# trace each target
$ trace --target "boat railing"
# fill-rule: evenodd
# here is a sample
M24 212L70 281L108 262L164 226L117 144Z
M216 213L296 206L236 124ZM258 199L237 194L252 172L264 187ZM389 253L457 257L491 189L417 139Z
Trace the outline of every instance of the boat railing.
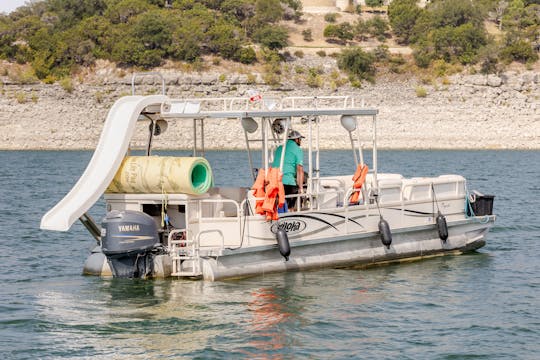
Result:
M366 216L369 217L369 213L370 203L371 202L367 201L365 191L361 189L354 188L350 187L345 194L343 204L344 209L345 225L345 230L346 234L349 234L349 211L351 207L364 207L364 210L366 210ZM350 203L348 199L350 199L353 193L359 192L363 195L360 201L356 203Z
M170 116L184 114L210 113L215 112L233 112L255 110L275 110L281 108L281 99L276 97L269 97L259 100L254 100L244 97L216 97L214 98L193 98L171 99L165 102L161 106L161 115Z
M284 110L307 109L315 109L322 110L329 109L352 108L356 106L364 107L364 100L358 101L354 97L348 96L323 96L301 97L287 97L283 98L271 96L253 99L253 97L223 97L201 98L191 98L171 99L165 102L161 106L161 114L167 117L172 117L175 115L184 115L188 114L230 112L261 110Z
M339 208L344 206L345 192L345 190L341 189L330 189L322 191L314 192L308 192L295 194L291 194L285 195L285 199L297 198L296 207L295 211L318 210L328 209L335 208ZM331 200L335 201L335 206L323 206L324 202L323 196L328 194L337 196ZM253 197L244 200L241 205L245 209L245 203L260 201L264 201L265 198L260 198ZM300 201L304 199L309 200L309 206L303 206ZM287 209L290 211L293 209Z
M356 103L355 98L350 96L297 96L295 97L286 97L281 100L281 105L282 109L311 108L323 109L344 108L350 108L355 107ZM363 101L361 101L361 107L363 107Z
M171 99L161 104L161 115L188 114L196 114L201 112L224 111L232 111L232 104L243 102L244 98L234 98L225 97L221 98L193 98ZM243 107L242 110L246 110Z
M218 217L226 217L224 212L222 214L216 211L223 211L225 210L218 210L213 212L213 216L202 216L204 213L202 209L203 204L206 203L222 205L225 204L232 204L235 209L235 215L227 217L238 217L240 214L240 205L236 200L224 198L211 198L209 199L205 199L189 200L192 202L194 201L198 203L198 212L201 216L198 217L201 219L212 219ZM220 208L215 208L218 209Z
M241 232L241 216L240 205L236 200L223 198L216 198L212 199L204 199L190 200L191 203L195 202L197 205L197 219L199 224L209 224L211 223L217 227L216 219L226 219L228 224L232 222L237 223L233 226L237 229L239 235ZM225 246L225 241L223 233L220 229L205 229L198 231L193 235L197 240L197 246L201 247L200 238L201 234L216 233L220 234L220 247L222 250ZM233 215L228 215L225 210L224 205L229 204L234 207ZM209 211L205 211L204 206L206 204L212 204L213 208Z
M328 183L334 183L338 186L330 186L322 191L308 191L304 193L286 195L285 199L309 199L309 205L303 204L301 200L297 200L297 209L289 209L290 212L338 209L343 209L344 222L343 233L350 234L351 217L351 210L355 213L360 210L365 211L365 216L376 216L376 213L370 214L370 210L376 209L378 205L382 211L385 207L399 208L403 216L406 203L419 201L405 197L403 192L411 186L421 186L426 187L425 194L426 198L421 198L422 202L434 200L433 189L437 189L436 184L446 185L456 183L444 193L437 193L437 201L451 200L460 194L459 188L460 178L454 180L449 178L434 179L414 179L412 184L403 184L397 179L389 179L381 180L376 190L368 184L359 190L349 185L345 179L338 177L323 179ZM241 241L244 236L243 230L248 215L256 215L254 210L256 201L263 201L265 198L257 198L249 195L240 202L227 198L194 199L189 201L197 204L196 222L207 225L196 230L188 224L191 229L186 234L185 238L194 242L191 243L184 241L176 242L172 239L171 244L181 244L195 246L197 253L201 247L206 234L215 234L208 239L214 245L206 245L202 247L213 247L223 249L227 246L244 244L249 246L249 237L247 242ZM360 201L356 203L349 202L351 195L356 192L361 192ZM239 238L239 244L226 244L225 233L231 238ZM375 190L377 195L368 195L368 192ZM232 235L231 230L236 232L239 236ZM204 207L209 204L213 205L210 207Z
M218 229L204 229L206 230L198 231L196 239L197 239L197 243L199 246L200 248L201 236L201 235L206 234L213 233L217 233L220 237L221 240L220 249L224 249L225 247L225 239L222 230Z

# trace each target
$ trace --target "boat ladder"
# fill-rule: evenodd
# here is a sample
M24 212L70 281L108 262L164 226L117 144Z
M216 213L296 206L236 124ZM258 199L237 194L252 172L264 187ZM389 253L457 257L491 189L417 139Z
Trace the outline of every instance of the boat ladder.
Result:
M172 270L171 276L186 277L198 277L202 275L199 249L195 241L187 239L186 233L187 235L186 229L173 229L169 235L169 244L171 248Z

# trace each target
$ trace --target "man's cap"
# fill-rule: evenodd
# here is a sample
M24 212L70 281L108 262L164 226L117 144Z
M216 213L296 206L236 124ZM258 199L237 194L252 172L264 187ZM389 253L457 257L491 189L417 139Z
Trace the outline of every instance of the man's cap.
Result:
M298 131L294 130L291 130L288 135L288 139L292 140L301 138L301 139L305 138L305 137L301 135Z

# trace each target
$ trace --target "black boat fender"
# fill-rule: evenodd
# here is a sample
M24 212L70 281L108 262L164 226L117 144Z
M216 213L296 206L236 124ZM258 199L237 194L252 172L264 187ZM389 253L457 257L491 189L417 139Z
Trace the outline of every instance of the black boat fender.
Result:
M392 234L388 222L381 217L378 226L382 243L384 245L389 249L392 242Z
M437 216L436 219L436 223L440 239L445 243L448 238L448 228L445 216L439 211Z
M285 259L287 261L289 260L289 256L291 252L290 246L287 233L286 231L282 229L278 229L276 233L276 238L280 253Z

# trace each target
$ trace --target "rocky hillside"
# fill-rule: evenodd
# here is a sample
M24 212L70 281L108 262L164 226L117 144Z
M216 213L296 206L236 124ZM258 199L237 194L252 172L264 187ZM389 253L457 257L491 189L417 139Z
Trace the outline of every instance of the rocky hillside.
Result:
M540 71L508 71L499 75L455 75L427 83L406 76L382 77L374 84L366 83L360 88L352 88L345 83L336 90L328 81L316 88L297 83L293 77L285 78L282 85L273 87L266 84L263 73L186 72L175 69L162 69L167 87L167 94L172 97L192 97L247 96L248 89L257 89L264 95L350 95L364 99L366 105L380 109L379 124L379 145L389 149L540 149ZM83 84L74 82L72 88L56 84L14 84L5 76L1 78L4 83L0 103L0 149L92 149L96 146L108 109L118 97L129 94L131 90L131 76L104 64ZM219 124L207 124L207 148L244 148L243 135L240 124ZM191 147L191 122L180 128L172 128L160 138L160 147L177 149ZM348 147L348 139L340 126L330 126L323 132L322 146L329 149ZM305 55L302 63L326 69L329 76L335 67L334 58ZM136 85L137 93L155 93L160 91L160 85L147 77ZM139 145L144 143L145 133L141 132L138 138ZM296 129L306 131L305 125L297 124Z

